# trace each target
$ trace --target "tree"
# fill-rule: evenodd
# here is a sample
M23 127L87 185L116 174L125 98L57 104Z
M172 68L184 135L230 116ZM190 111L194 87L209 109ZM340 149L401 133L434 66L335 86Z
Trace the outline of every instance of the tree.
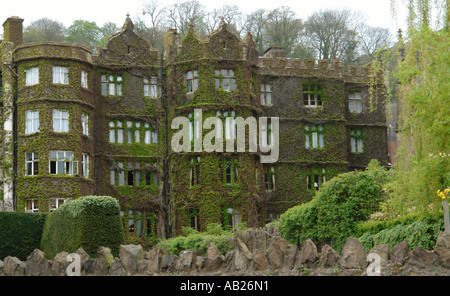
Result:
M84 20L75 20L73 24L68 28L68 33L66 38L66 42L79 44L95 48L101 37L101 31L95 22L91 22Z
M433 12L436 16L435 29L432 29L431 12L432 3L436 3L429 0L410 0L405 2L408 13L408 27L404 40L400 40L396 47L399 53L397 67L393 73L398 81L397 100L400 106L398 127L398 137L399 145L397 157L397 162L394 167L395 176L394 181L390 184L391 197L385 210L400 215L414 209L421 212L428 211L432 203L437 211L441 207L440 202L436 195L437 190L443 190L450 186L450 128L450 117L447 112L450 108L450 101L448 97L450 90L448 79L450 71L449 32L449 1L440 4ZM388 64L374 63L374 69L380 68Z
M355 57L358 40L357 39L357 32L358 28L362 22L362 15L347 9L342 10L321 10L312 14L307 20L305 24L305 32L309 45L317 50L319 59L340 59L345 65L352 61Z
M253 39L261 56L264 51L265 49L264 36L264 30L266 25L267 19L267 11L263 9L259 9L246 17L246 30L251 32L253 36Z
M240 36L245 26L241 20L244 20L238 6L234 5L224 5L219 9L214 9L206 14L206 30L208 34L210 34L217 29L222 19L228 24L229 28L233 31L239 36Z
M175 4L167 9L166 15L167 21L169 26L177 30L181 36L185 36L187 32L190 25L195 26L198 34L204 36L206 31L204 20L206 13L203 5L199 1L196 0L192 1L187 1Z
M23 42L26 43L44 41L64 42L65 36L67 30L62 23L52 20L48 18L42 18L32 22L29 26L25 28L23 36Z
M358 38L360 46L360 54L369 56L371 59L375 58L375 53L379 50L383 48L387 48L391 46L392 40L392 36L388 29L379 27L373 27L363 24L359 31Z
M275 9L269 12L267 16L267 20L264 27L264 34L267 41L267 45L270 47L280 47L284 48L288 56L291 56L295 45L298 41L299 35L303 27L302 21L295 14L289 7L283 5L283 7Z
M118 26L114 23L110 22L106 22L100 29L100 31L101 37L97 44L97 46L104 46L106 42L109 38L120 30Z

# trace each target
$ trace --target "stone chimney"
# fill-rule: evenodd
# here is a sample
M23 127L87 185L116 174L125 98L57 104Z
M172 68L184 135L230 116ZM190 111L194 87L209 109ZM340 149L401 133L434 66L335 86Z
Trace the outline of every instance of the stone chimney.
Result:
M9 41L13 43L14 44L14 48L23 43L23 24L22 26L23 21L24 20L19 17L15 16L12 16L5 20L3 24L4 32L3 37L4 41Z

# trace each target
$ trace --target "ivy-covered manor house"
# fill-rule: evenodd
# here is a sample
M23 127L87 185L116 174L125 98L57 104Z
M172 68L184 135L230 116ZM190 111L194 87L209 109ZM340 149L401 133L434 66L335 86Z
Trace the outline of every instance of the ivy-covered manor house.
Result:
M4 33L1 45L1 87L0 210L48 212L71 200L84 195L105 195L117 198L129 237L166 237L179 234L184 225L204 231L209 223L218 223L229 229L244 221L249 226L258 226L276 218L289 207L310 200L323 183L341 172L365 168L371 159L377 159L386 166L388 162L384 88L382 74L372 75L367 67L345 69L338 60L286 59L282 48L270 48L260 57L249 32L243 40L230 31L225 22L205 40L199 39L192 26L182 39L176 30L166 32L164 53L153 49L150 42L135 32L132 21L127 17L121 31L112 36L103 47L95 51L80 45L54 42L22 43L22 18L10 17L3 23ZM202 109L203 120L210 116L223 118L240 116L244 118L279 117L279 157L275 163L261 163L261 150L213 152L200 151L176 152L171 148L172 137L178 131L170 126L173 119L180 116L189 118L191 134L198 132L193 115L196 109ZM269 140L273 137L269 123L259 134ZM223 124L225 138L233 137L233 125Z

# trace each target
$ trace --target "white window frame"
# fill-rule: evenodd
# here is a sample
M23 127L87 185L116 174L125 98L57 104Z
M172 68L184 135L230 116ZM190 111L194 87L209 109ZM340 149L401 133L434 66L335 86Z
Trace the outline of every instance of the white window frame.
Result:
M351 132L351 152L354 153L363 153L364 151L363 139L361 138L362 134L362 130L360 129L352 129Z
M81 166L82 172L83 177L88 178L89 178L89 164L90 160L89 159L89 155L84 153L82 155L82 159Z
M73 199L57 198L50 198L49 201L49 210L50 212L54 211L60 207L63 204L67 202L69 202ZM54 202L55 207L52 207L52 202Z
M58 66L54 66L53 69L53 84L68 84L68 74L69 70L68 67Z
M39 132L39 111L37 110L29 110L25 111L25 116L26 120L25 127L25 134L29 134Z
M188 71L186 74L187 92L187 93L191 93L195 92L198 88L198 74L197 70L193 70L195 71Z
M260 98L261 100L261 105L267 106L271 106L272 104L272 93L273 95L272 85L268 83L262 83L261 86Z
M87 113L83 112L81 114L82 132L83 135L89 136L89 115Z
M305 128L306 132L305 139L305 147L308 148L319 149L324 148L324 144L323 125L316 125L312 124L310 125L306 125Z
M27 203L25 209L25 211L30 212L39 212L38 205L38 199L27 199ZM28 205L30 203L31 203L31 207L29 210Z
M88 73L86 71L82 70L81 73L81 85L82 87L87 89L88 87Z
M71 151L49 151L49 174L54 175L78 175L78 161L73 161L74 153ZM55 171L56 172L52 173L52 162L55 162ZM54 158L52 155L53 152Z
M224 91L228 91L235 90L236 88L235 74L233 70L231 69L223 69L219 70L215 70L215 85L216 89L223 89Z
M25 85L27 86L31 86L37 84L39 84L39 69L38 67L34 67L25 70Z
M25 175L28 176L34 176L39 174L39 156L38 152L26 152L25 155ZM32 173L29 173L29 169L30 167L30 172Z
M157 81L157 77L152 76L149 80L148 76L143 78L144 90L144 95L145 97L149 97L155 99L158 97L158 90Z
M362 111L362 100L361 93L359 92L352 92L350 93L349 94L349 111L353 113L361 113Z
M122 90L123 80L122 76L118 76L114 77L114 75L110 74L105 74L101 76L101 95L104 96L122 96L123 94Z
M69 130L69 113L67 110L59 109L54 109L53 112L53 131L56 132L68 132Z

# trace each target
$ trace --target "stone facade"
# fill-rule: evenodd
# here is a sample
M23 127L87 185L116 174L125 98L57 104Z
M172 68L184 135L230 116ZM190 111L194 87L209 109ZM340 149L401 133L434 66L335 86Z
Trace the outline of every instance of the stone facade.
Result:
M182 41L174 29L166 33L163 56L145 39L134 31L133 23L127 18L121 30L95 51L80 45L46 42L21 44L21 22L19 18L10 18L4 22L5 38L0 46L2 55L1 120L3 124L1 135L1 210L51 211L62 203L83 195L111 195L119 200L129 237L167 237L180 233L183 225L203 230L212 222L231 227L243 222L252 227L263 225L294 205L310 200L320 186L338 173L365 168L371 159L378 159L384 166L388 163L384 92L381 73L371 74L368 68L344 70L339 61L291 59L284 57L281 49L270 49L260 58L250 33L242 39L230 32L225 22L205 40L199 40L192 26ZM174 118L183 116L192 120L195 109L202 109L203 119L209 116L254 118L279 117L279 159L271 164L260 163L262 152L210 152L200 151L176 153L171 149L171 140L175 132L170 126Z

